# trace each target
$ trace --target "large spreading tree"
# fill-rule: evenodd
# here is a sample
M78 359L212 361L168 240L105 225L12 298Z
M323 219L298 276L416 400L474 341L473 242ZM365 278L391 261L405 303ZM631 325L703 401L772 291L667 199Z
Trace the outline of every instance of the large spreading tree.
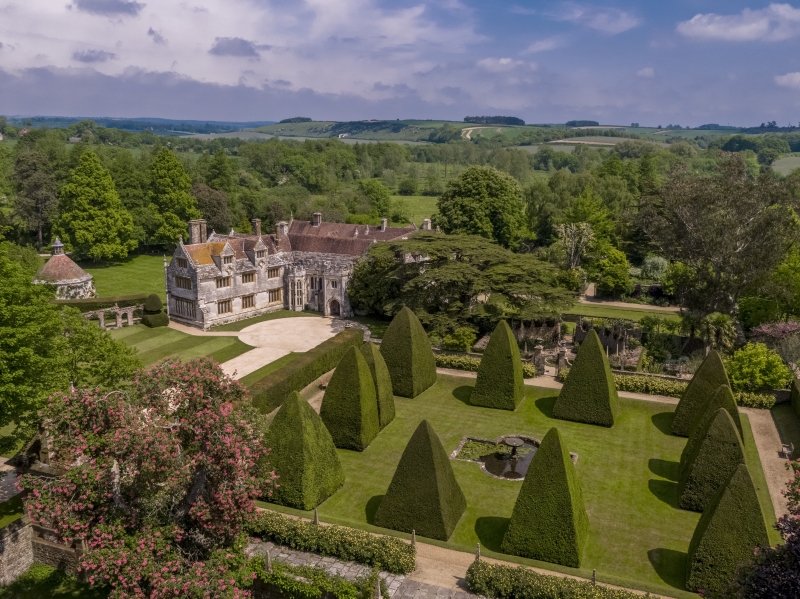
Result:
M52 167L46 157L40 152L34 149L25 149L20 151L15 160L11 177L17 193L14 203L15 211L30 230L36 231L38 248L41 252L44 241L45 230L51 225L56 214L57 204L57 179Z

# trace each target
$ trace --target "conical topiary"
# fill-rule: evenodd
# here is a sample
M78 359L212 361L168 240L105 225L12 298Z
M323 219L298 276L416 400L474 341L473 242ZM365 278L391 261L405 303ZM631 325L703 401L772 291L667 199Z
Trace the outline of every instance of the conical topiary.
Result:
M368 342L362 346L361 351L371 372L375 386L377 400L379 421L381 430L395 418L395 408L391 378L385 362L379 350L375 344Z
M381 501L374 518L374 525L409 533L413 531L425 537L441 540L448 540L466 508L466 499L456 479L449 459L437 435L429 423L423 419L405 448L386 494Z
M522 401L524 394L524 385L521 358L516 340L510 327L505 321L500 321L496 327L485 350L477 372L477 381L470 398L470 404L477 406L514 410Z
M679 436L688 437L691 433L692 426L707 399L714 394L721 385L731 386L721 358L717 350L712 350L695 373L676 408L672 426L672 434Z
M679 491L679 501L681 508L696 511L703 511L715 493L728 479L737 466L745 463L744 452L740 436L730 415L724 408L719 408L703 427L698 429L692 438L692 449L683 455L680 466Z
M381 353L384 358L391 377L394 395L411 398L415 397L435 383L436 379L436 365L429 339L417 317L408 307L404 307L394 318L387 329L381 344Z
M515 505L509 527L504 537L501 548L503 553L579 568L583 550L588 533L588 520L579 483L574 465L557 429L553 427L545 436L530 464Z
M704 590L708 593L721 593L734 579L737 567L751 559L755 548L769 544L767 529L753 482L746 466L742 463L713 497L704 511L696 528L689 547L686 587L692 591Z
M279 473L279 482L268 501L302 510L312 510L338 490L345 481L345 476L332 438L319 415L297 392L291 392L275 416L264 438L265 447L270 448L269 462L272 469Z
M559 419L611 427L618 412L618 396L610 366L597 333L592 329L581 344L576 358L553 408L553 415Z
M332 436L335 446L339 448L363 451L377 435L380 429L375 385L369 368L363 356L355 347L351 347L339 362L325 392L320 410L320 416Z
M160 297L156 294L150 294L146 299L143 307L142 324L152 328L164 326L168 326L169 322L169 316L164 312L162 312L162 303Z
M729 413L739 434L743 444L744 438L741 419L735 399L731 390L727 385L721 385L706 401L697 416L690 430L690 435L683 451L683 456L688 455L692 450L694 442L698 437L695 433L702 428L715 416L718 409L723 408Z

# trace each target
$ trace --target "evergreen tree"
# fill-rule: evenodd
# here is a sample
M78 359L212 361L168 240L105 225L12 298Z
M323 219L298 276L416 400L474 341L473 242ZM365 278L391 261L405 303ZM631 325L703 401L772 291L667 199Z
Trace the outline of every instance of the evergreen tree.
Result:
M679 436L689 437L694 423L706 402L718 389L722 385L730 386L723 362L717 350L712 350L695 373L676 408L672 426L672 434Z
M381 344L381 350L391 377L394 394L403 397L414 398L436 382L436 365L429 339L417 317L408 307L403 307L394 318L387 329Z
M59 236L66 245L74 250L76 257L80 258L105 259L123 259L138 246L134 234L132 217L122 205L109 172L103 168L95 152L88 151L83 153L67 184L62 187L58 201L60 215L54 233Z
M173 244L177 243L179 236L188 234L187 221L201 217L194 198L189 192L191 185L191 180L178 159L169 149L161 148L153 159L150 175L150 202L154 205L153 213L157 218L157 226L153 234L154 243Z
M206 184L210 187L219 191L228 192L232 191L233 187L233 170L224 149L220 148L214 155L213 159L209 165L206 177Z
M385 362L376 344L367 341L362 347L361 351L370 369L375 385L378 407L380 427L382 429L390 423L395 418L395 408L391 378Z
M503 320L498 323L485 350L478 369L476 384L470 397L470 404L478 406L515 410L522 400L524 395L524 385L521 358L516 339L507 322Z
M37 247L41 251L44 241L45 229L50 226L56 213L57 203L57 197L56 193L57 183L56 176L46 157L35 149L24 149L18 153L11 178L15 184L17 194L14 200L14 210L23 220L28 228L37 232ZM10 192L7 185L0 185L0 194L6 191ZM0 173L0 183L4 183L2 173Z

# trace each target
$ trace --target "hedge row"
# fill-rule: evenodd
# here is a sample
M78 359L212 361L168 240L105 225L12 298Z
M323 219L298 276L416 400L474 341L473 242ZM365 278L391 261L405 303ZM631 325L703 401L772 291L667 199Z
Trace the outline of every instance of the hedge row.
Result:
M446 368L473 372L477 372L481 362L481 358L463 355L435 354L436 366L442 368ZM524 378L534 378L537 374L535 365L526 362L522 362L522 370Z
M80 312L86 312L112 308L116 305L121 308L144 304L148 296L147 294L134 294L136 295L116 296L111 296L99 298L59 300L54 300L51 302L59 305L63 305L77 308Z
M269 374L250 387L250 392L254 405L263 413L268 413L279 407L290 392L299 391L327 372L334 369L340 360L350 347L360 348L363 341L363 329L350 328L325 341L316 347L293 360L283 367Z
M466 578L471 593L494 599L641 599L641 595L626 590L609 588L570 578L539 574L530 569L521 566L517 567L490 564L479 559L469 566Z
M395 537L373 535L365 531L339 526L320 526L307 521L296 520L276 512L263 511L251 526L250 531L253 535L297 550L317 553L348 561L353 561L372 566L379 565L383 570L397 574L408 574L414 570L416 561L416 552L415 547Z
M271 572L267 572L263 561L253 557L251 561L251 567L256 577L253 586L257 590L259 586L276 589L281 597L288 599L320 599L324 595L331 596L335 599L358 599L361 595L361 587L364 581L358 580L351 582L341 576L328 574L324 569L307 566L295 566L278 562L273 562Z

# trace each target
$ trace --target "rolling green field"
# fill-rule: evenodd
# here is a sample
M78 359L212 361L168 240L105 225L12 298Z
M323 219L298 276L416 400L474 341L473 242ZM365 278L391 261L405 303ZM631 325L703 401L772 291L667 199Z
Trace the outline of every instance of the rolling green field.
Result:
M577 303L568 311L571 314L578 314L584 316L599 318L606 318L627 319L637 321L646 316L653 316L665 318L672 320L679 320L680 316L678 310L672 311L656 310L650 309L645 305L641 305L631 304L632 308L606 305L599 303L595 304Z
M431 217L438 212L437 204L438 198L434 196L403 196L395 195L392 199L402 201L407 206L410 220L420 228L423 219Z
M775 161L772 165L773 170L783 175L787 175L796 169L800 168L800 153L795 153L789 156L785 156Z
M165 278L163 264L164 256L138 255L123 261L106 264L83 263L79 265L87 272L93 275L97 292L100 297L128 295L142 293L151 294L156 292L165 302ZM171 256L167 255L167 262L171 261Z
M683 592L686 551L700 514L678 509L677 480L679 461L686 440L669 434L675 405L621 398L621 413L613 429L556 420L551 416L557 390L526 387L526 399L515 412L469 406L472 379L439 375L437 383L415 399L395 398L397 415L363 453L338 450L348 478L342 488L319 507L320 517L325 521L408 537L370 524L381 498L386 491L405 445L422 418L430 421L448 453L454 450L464 435L492 438L511 433L528 434L540 440L553 425L558 427L569 450L579 454L577 465L591 528L580 570L499 554L501 544L521 483L494 479L485 474L476 463L453 461L454 472L467 498L467 509L449 542L425 541L470 553L480 541L484 555L588 577L595 567L601 581L682 597L696 596ZM768 524L776 522L758 457L754 449L746 454ZM754 448L749 422L744 416L745 442ZM311 514L276 506L279 510L307 516ZM773 542L778 542L777 532L771 532Z

